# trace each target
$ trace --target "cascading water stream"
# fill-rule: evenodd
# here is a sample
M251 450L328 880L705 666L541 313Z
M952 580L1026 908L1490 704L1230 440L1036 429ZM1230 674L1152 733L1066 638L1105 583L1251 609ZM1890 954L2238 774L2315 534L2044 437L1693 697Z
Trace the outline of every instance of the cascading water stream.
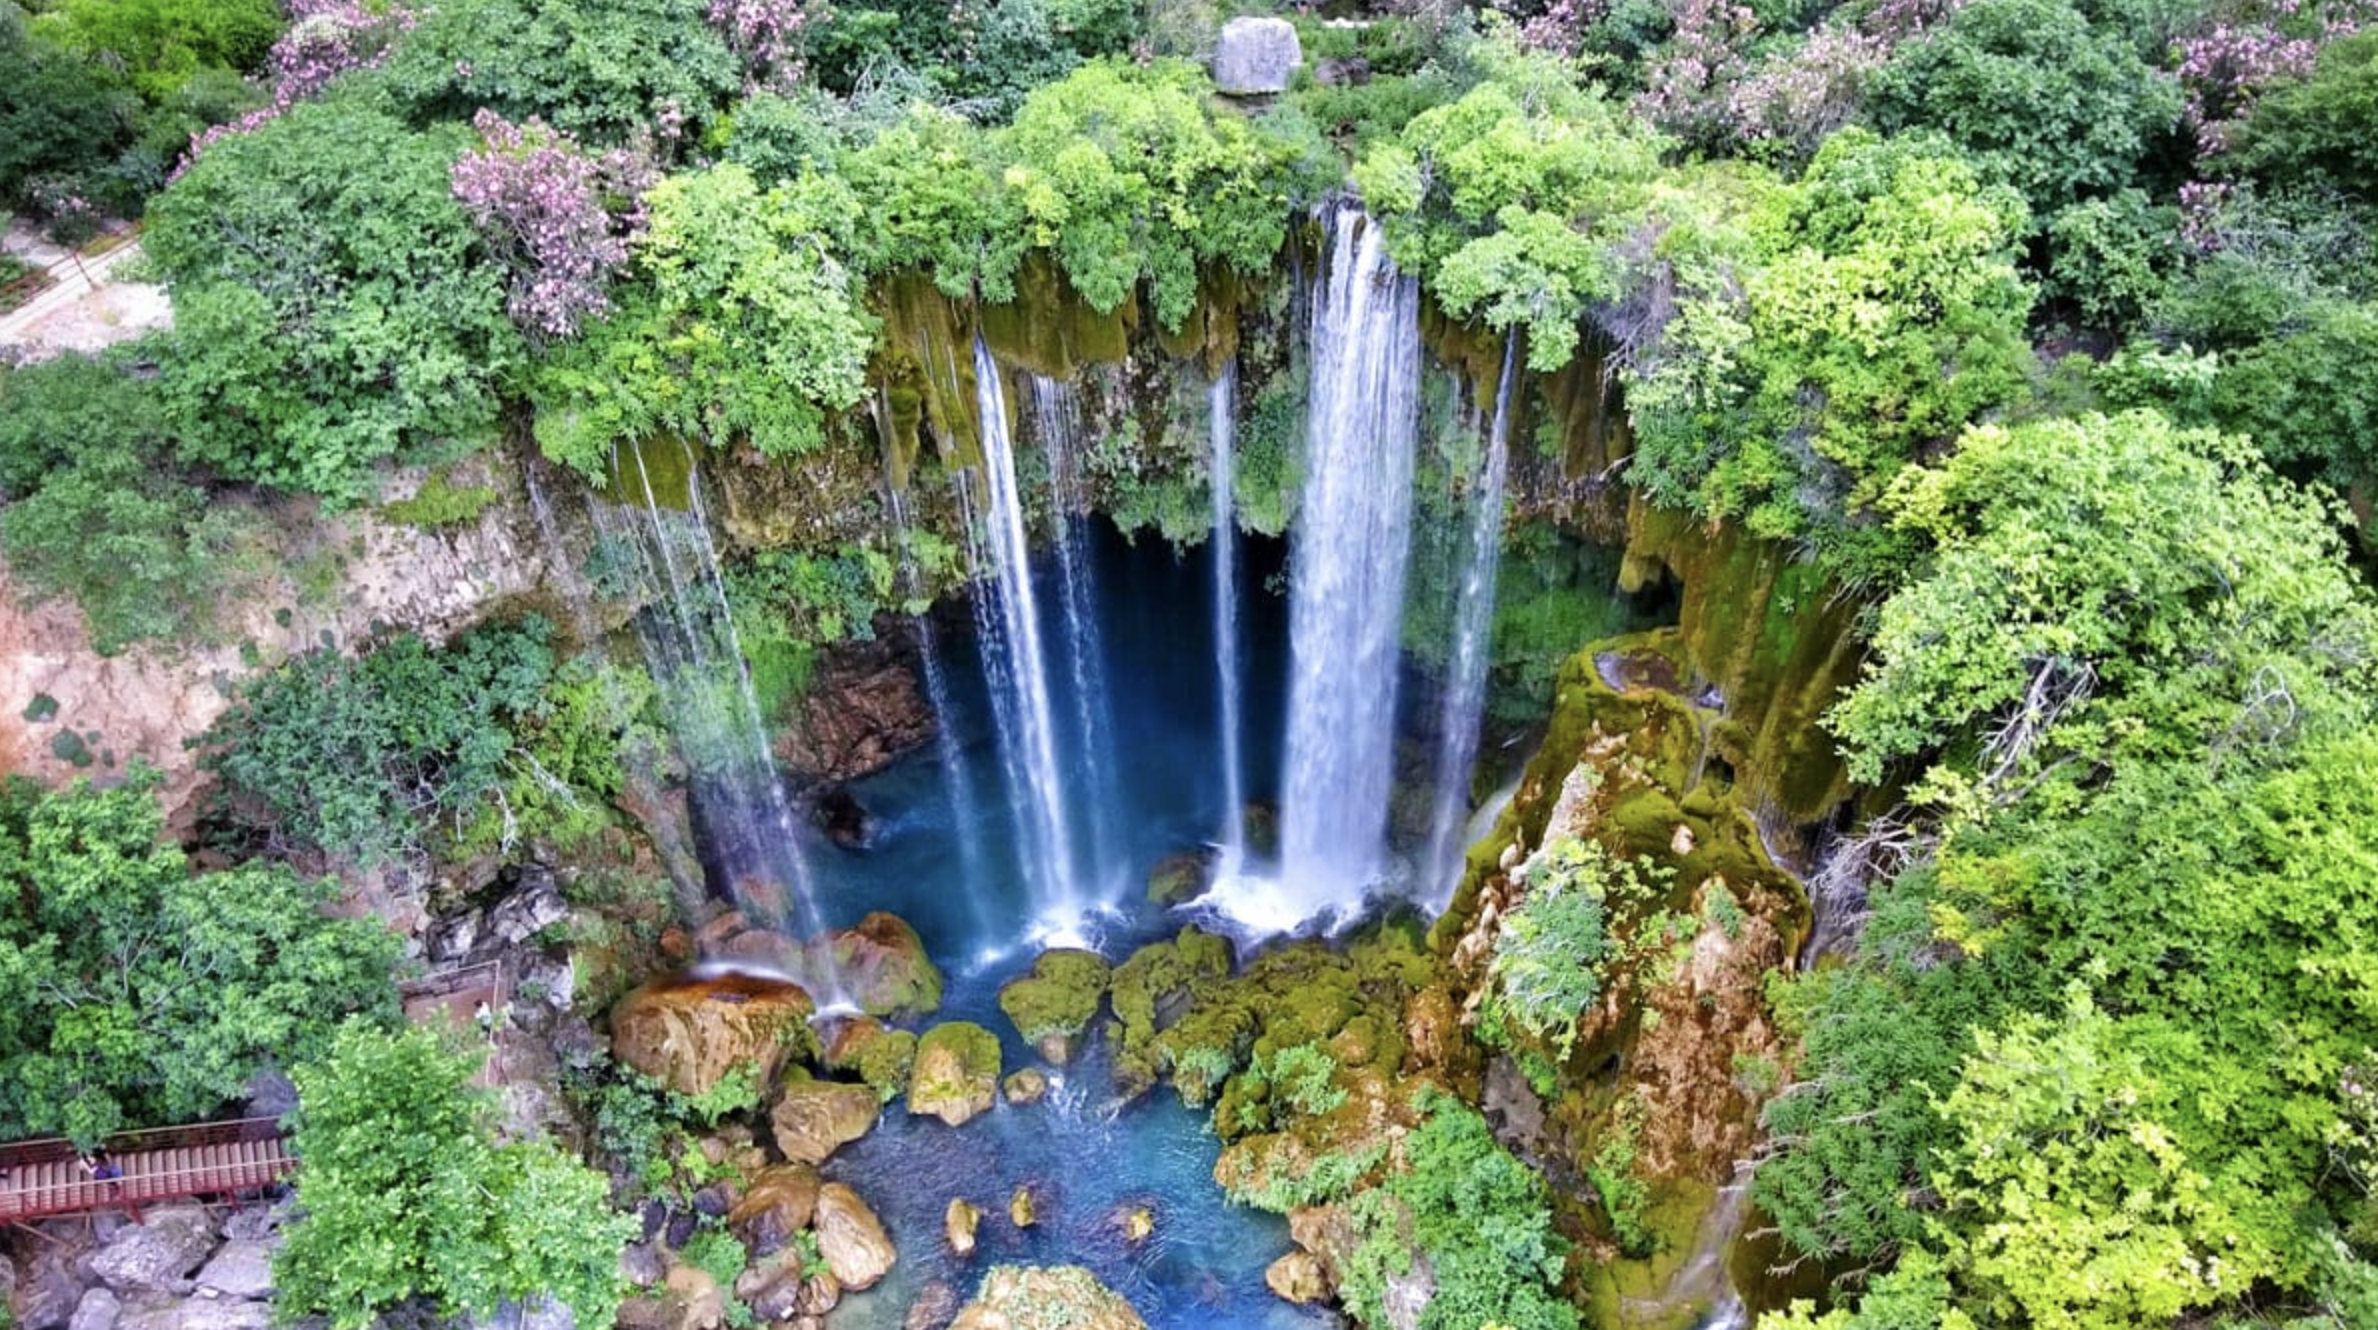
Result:
M822 936L793 809L777 772L702 502L700 479L690 445L686 445L689 511L666 509L655 495L641 449L627 451L644 501L641 525L626 508L593 503L597 526L614 547L633 550L655 611L636 615L637 632L651 672L661 687L674 735L706 797L703 811L726 832L721 846L728 886L737 904L756 924L808 940ZM807 948L801 977L824 1011L848 1005L827 948Z
M1088 555L1085 516L1090 506L1080 466L1080 411L1072 384L1035 375L1029 377L1034 416L1050 472L1063 629L1075 706L1075 744L1085 780L1084 820L1088 823L1088 870L1098 891L1120 879L1126 869L1116 858L1118 836L1111 822L1116 765L1103 652L1095 609L1096 591Z
M1234 513L1236 365L1235 358L1215 377L1209 389L1210 481L1212 496L1214 563L1213 608L1219 713L1217 718L1224 797L1224 816L1217 877L1236 876L1245 857L1244 830L1246 800L1241 753L1241 659L1238 638L1236 534Z
M1431 834L1421 866L1420 892L1439 909L1451 897L1460 866L1474 764L1481 727L1504 515L1509 412L1516 366L1516 335L1507 337L1485 454L1474 486L1469 545L1455 613L1455 635L1442 690Z
M929 611L912 616L928 703L935 719L936 754L949 807L962 875L970 889L980 884L983 859L975 795L956 725L956 716ZM899 550L901 587L913 602L922 598L922 585L913 550L912 530L903 493L895 488L887 490L887 506L894 525ZM977 888L964 892L972 908L980 936L990 936L993 927L984 893Z
M1088 902L1081 896L1058 753L1058 738L1004 389L998 365L983 342L976 339L975 363L982 449L981 494L961 475L957 489L966 520L978 634L1026 880L1038 915L1037 930L1049 940L1076 941Z
M1291 550L1290 623L1292 665L1281 812L1282 859L1278 882L1266 884L1242 878L1218 883L1208 902L1251 931L1284 932L1323 916L1345 922L1388 874L1386 832L1393 771L1399 641L1412 520L1412 484L1418 420L1419 344L1417 283L1396 270L1379 227L1357 208L1339 207L1325 217L1332 255L1313 309L1305 477Z

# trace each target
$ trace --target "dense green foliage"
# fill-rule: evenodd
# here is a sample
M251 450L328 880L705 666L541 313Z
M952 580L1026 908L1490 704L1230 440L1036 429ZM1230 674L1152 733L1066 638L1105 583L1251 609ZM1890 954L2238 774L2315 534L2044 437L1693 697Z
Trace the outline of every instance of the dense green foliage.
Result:
M360 1012L382 1021L395 1015L390 975L400 941L376 921L333 920L322 912L336 884L301 878L284 865L258 862L214 872L196 872L179 847L163 839L164 817L147 778L137 775L112 789L76 784L48 794L17 778L0 785L0 1001L10 1014L0 1025L0 1135L64 1134L87 1146L112 1131L208 1116L242 1097L251 1075L267 1066L288 1066L321 1053L341 1016Z
M491 1316L502 1303L549 1297L587 1324L607 1324L620 1296L617 1251L633 1233L633 1219L610 1212L604 1179L546 1142L497 1143L484 1095L469 1086L481 1055L447 1049L434 1030L415 1029L396 1035L349 1025L323 1058L295 1069L300 1102L292 1145L299 1159L295 1220L274 1263L277 1300L283 1313L324 1315L338 1330L356 1330L379 1323L381 1315L416 1301L443 1315Z
M457 144L450 136L417 134L364 99L302 105L261 128L214 144L152 207L146 250L173 289L176 327L163 378L186 455L235 477L352 500L367 492L374 464L442 445L482 443L495 423L498 385L520 355L519 339L505 315L501 279L480 257L476 233L447 190L447 168Z

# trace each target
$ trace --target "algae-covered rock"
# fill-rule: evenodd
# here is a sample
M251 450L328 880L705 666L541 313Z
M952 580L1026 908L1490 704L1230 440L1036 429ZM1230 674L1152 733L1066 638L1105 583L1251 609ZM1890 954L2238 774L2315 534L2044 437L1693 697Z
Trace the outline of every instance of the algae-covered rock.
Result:
M838 1024L826 1039L822 1062L828 1071L857 1074L876 1094L878 1101L888 1103L906 1090L919 1042L914 1032L888 1028L872 1017L856 1017Z
M909 1113L936 1116L952 1127L958 1126L991 1107L997 1095L1002 1056L996 1036L979 1025L968 1022L953 1022L934 1027L919 1040L908 1087L907 1106Z
M1007 1077L1002 1087L1004 1096L1011 1105L1025 1106L1037 1103L1047 1094L1049 1083L1047 1076L1037 1068L1025 1068Z
M1113 970L1109 991L1119 1031L1114 1068L1119 1089L1128 1095L1143 1091L1161 1068L1156 1036L1193 1005L1196 988L1229 977L1233 958L1229 941L1189 925L1171 940L1145 946Z
M945 1209L944 1230L945 1240L953 1253L962 1258L971 1256L976 1247L981 1214L978 1208L964 1198L953 1198Z
M1089 1271L1080 1267L1037 1267L997 1266L987 1273L974 1301L961 1310L949 1330L1145 1330L1145 1322L1122 1297L1100 1283Z
M770 1117L773 1135L781 1151L793 1162L815 1165L822 1162L842 1146L860 1140L875 1125L881 1102L873 1089L865 1085L815 1080L798 1070L786 1078Z
M849 1187L840 1183L827 1183L819 1191L814 1222L820 1253L841 1289L863 1291L880 1281L897 1261L897 1251L874 1211Z
M1038 1220L1037 1204L1032 1188L1027 1184L1016 1188L1009 1201L1008 1210L1011 1223L1019 1230L1033 1227Z
M1154 1235L1155 1227L1155 1217L1152 1208L1145 1205L1129 1206L1118 1216L1117 1223L1127 1242L1134 1245L1144 1242Z
M610 1017L614 1057L688 1098L705 1094L739 1066L756 1064L764 1081L773 1078L789 1054L810 1046L806 1021L815 1008L810 996L795 984L743 974L728 974L706 979L667 979L636 989L614 1007Z
M1022 1036L1046 1059L1060 1067L1070 1060L1084 1031L1096 1017L1111 975L1111 966L1095 953L1074 948L1047 951L1036 959L1032 972L1001 987L998 1003Z
M1167 908L1182 905L1194 900L1207 890L1214 859L1210 853L1191 853L1171 856L1158 862L1148 876L1145 895L1150 902Z
M862 1010L877 1017L923 1017L939 1009L944 981L913 928L895 915L879 911L868 914L853 928L831 932L810 944L814 964L830 964L841 985Z

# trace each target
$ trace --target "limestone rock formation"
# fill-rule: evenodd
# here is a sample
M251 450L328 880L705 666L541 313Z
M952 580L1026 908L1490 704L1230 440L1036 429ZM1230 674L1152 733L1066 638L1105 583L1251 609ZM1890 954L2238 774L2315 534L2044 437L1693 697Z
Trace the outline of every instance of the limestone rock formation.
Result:
M987 1029L969 1022L951 1022L928 1031L919 1042L909 1082L907 1105L909 1113L935 1116L954 1128L993 1106L1002 1062L998 1041Z
M784 981L731 973L706 979L674 978L648 983L619 1001L610 1016L614 1057L685 1096L697 1096L711 1089L739 1065L757 1063L763 1084L776 1076L788 1054L808 1041L806 1022L815 1004L801 987Z
M1060 1067L1070 1060L1084 1031L1097 1015L1112 973L1107 961L1090 951L1058 948L1039 955L1030 974L1003 985L998 998L1002 1010L1041 1056Z
M827 652L789 727L776 747L789 770L811 780L842 783L880 771L905 753L932 740L936 722L912 664L888 639L840 645Z
M181 1293L190 1290L188 1277L215 1248L217 1230L212 1216L200 1205L171 1205L148 1210L144 1222L124 1229L91 1258L91 1271L118 1293L145 1292Z
M987 1273L974 1301L960 1311L950 1330L1038 1330L1042 1327L1065 1326L1072 1330L1145 1330L1145 1323L1125 1299L1100 1283L1088 1270L1074 1266L1050 1267L997 1266Z
M1309 1252L1293 1251L1272 1262L1265 1272L1265 1284L1277 1295L1288 1302L1303 1305L1320 1301L1329 1295L1329 1288L1320 1260Z
M853 928L835 931L809 943L812 965L830 965L842 988L861 1009L871 1015L884 1018L928 1016L940 1006L944 981L913 928L895 915L879 911L868 914Z
M978 1208L964 1198L953 1198L945 1210L944 1231L946 1240L952 1252L962 1258L971 1256L976 1247L981 1214Z
M1007 1077L1003 1083L1003 1095L1011 1105L1026 1106L1040 1102L1045 1096L1049 1087L1048 1077L1037 1068L1025 1068Z
M819 1190L814 1221L820 1252L837 1282L844 1290L863 1291L880 1281L897 1260L897 1252L877 1215L849 1186L839 1183L827 1183Z
M865 1085L815 1080L797 1070L787 1077L770 1117L775 1141L788 1160L803 1164L820 1164L840 1147L863 1138L876 1122L880 1106L876 1092Z
M804 1162L766 1167L751 1176L743 1195L728 1212L727 1222L756 1256L780 1251L798 1233L811 1225L821 1184L816 1170Z
M1239 17L1231 20L1222 27L1213 62L1213 74L1218 90L1226 95L1243 96L1270 95L1286 91L1303 60L1300 41L1292 23L1276 17Z

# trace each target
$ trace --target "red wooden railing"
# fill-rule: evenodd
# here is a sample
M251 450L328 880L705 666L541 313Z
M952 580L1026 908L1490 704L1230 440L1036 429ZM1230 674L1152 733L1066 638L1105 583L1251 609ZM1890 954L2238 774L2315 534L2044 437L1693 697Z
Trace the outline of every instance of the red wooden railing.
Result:
M95 1179L72 1143L62 1139L27 1140L0 1147L0 1225L109 1207L132 1209L162 1201L229 1194L267 1186L289 1175L296 1163L272 1118L250 1119L122 1133L104 1141L107 1159L122 1169L121 1178Z

